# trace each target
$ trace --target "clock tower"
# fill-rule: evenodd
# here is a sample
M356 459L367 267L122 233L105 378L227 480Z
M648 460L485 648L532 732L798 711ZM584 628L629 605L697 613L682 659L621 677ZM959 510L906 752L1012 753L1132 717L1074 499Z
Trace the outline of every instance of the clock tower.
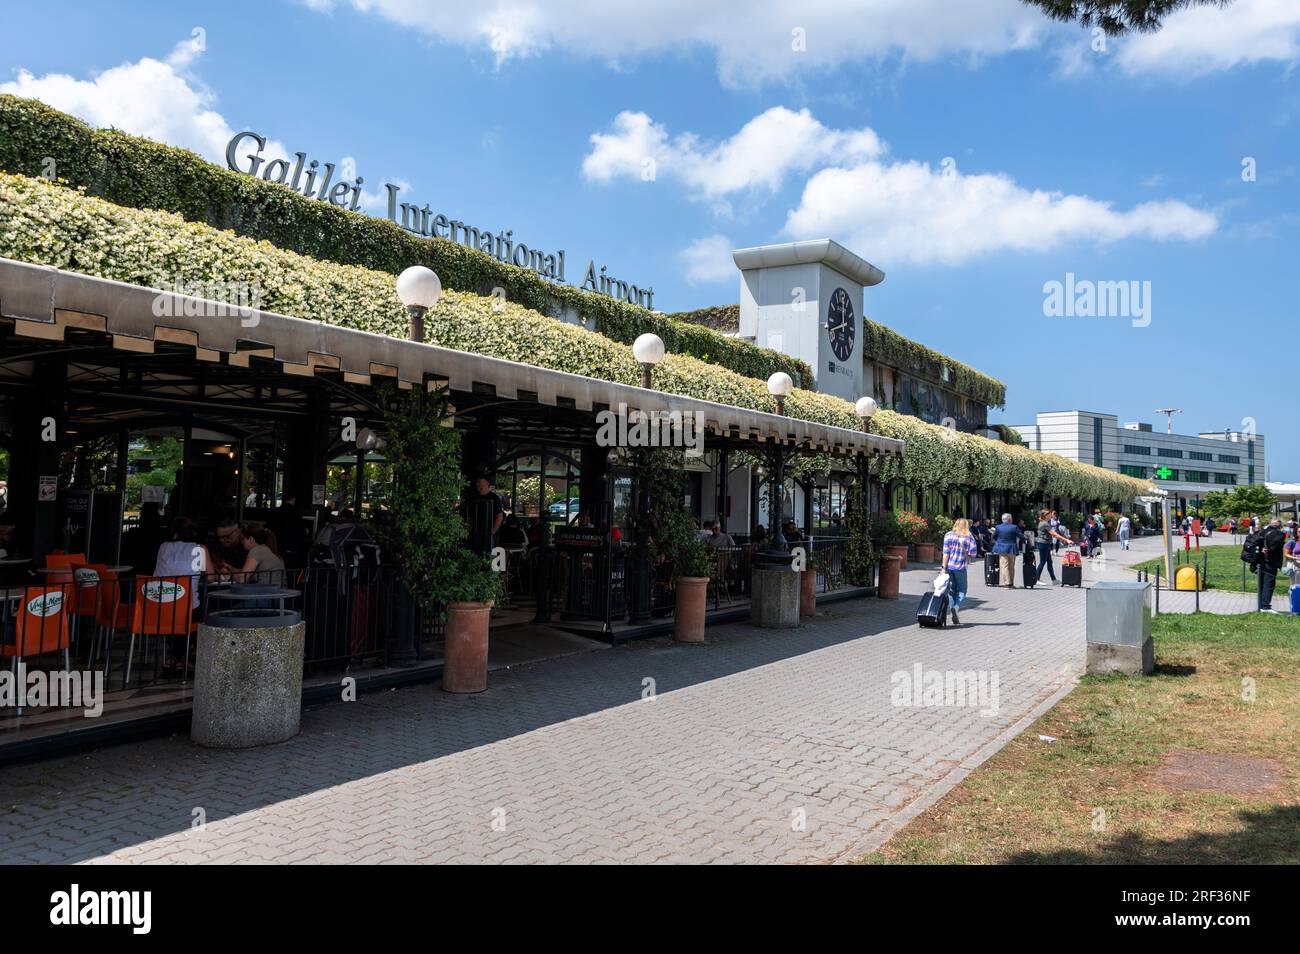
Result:
M806 361L816 375L816 390L853 401L869 392L864 372L863 347L863 288L883 282L884 273L831 239L822 239L734 250L733 259L741 271L739 333L759 345Z

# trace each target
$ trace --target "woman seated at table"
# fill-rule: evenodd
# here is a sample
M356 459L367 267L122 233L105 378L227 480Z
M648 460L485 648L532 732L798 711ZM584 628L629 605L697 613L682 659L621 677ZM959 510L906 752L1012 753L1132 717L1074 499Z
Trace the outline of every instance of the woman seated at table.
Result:
M283 583L284 560L269 547L270 537L265 529L253 529L246 525L242 529L242 545L247 557L241 567L224 562L221 567L222 571L230 573L233 580L241 582L266 583Z
M197 542L199 535L196 524L190 518L180 517L173 521L169 540L163 542L158 549L153 576L168 578L190 576L196 587L200 575L213 571L213 564L207 548Z

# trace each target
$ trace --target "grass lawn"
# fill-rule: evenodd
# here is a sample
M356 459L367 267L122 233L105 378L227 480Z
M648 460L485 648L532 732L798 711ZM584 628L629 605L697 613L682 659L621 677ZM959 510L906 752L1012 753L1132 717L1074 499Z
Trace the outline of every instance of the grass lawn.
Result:
M866 863L1300 863L1300 619L1287 616L1170 615L1155 620L1156 672L1151 676L1088 676L1056 706L876 852L860 860ZM1159 771L1165 756L1188 751L1269 759L1272 787L1248 795L1189 789ZM1246 701L1245 678L1253 680L1254 700ZM1054 743L1041 742L1040 735L1057 737Z
M1193 549L1192 556L1197 565L1202 565L1202 561L1208 560L1207 573L1207 586L1211 588L1235 592L1242 592L1242 562L1240 558L1241 547L1228 545L1203 547L1200 556ZM1158 565L1162 578L1162 586L1166 584L1163 556L1133 565L1132 570L1145 569L1150 571L1153 583L1155 571ZM1291 582L1287 576L1279 572L1274 593L1286 595ZM1245 592L1257 593L1257 578L1247 567L1245 577Z

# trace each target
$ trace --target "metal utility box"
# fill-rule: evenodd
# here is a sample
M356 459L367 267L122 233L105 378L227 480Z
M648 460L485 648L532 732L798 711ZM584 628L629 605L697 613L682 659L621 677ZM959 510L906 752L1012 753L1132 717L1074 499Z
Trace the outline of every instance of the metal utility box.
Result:
M1151 672L1155 668L1151 628L1152 589L1150 582L1100 581L1086 591L1087 672L1092 673L1121 672L1131 674Z

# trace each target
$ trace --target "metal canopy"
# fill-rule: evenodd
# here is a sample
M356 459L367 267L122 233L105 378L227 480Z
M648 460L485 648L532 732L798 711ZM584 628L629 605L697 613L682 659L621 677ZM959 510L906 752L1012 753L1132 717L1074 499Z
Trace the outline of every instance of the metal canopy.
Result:
M591 412L620 405L645 413L702 413L709 434L751 444L773 443L849 456L876 453L903 455L904 442L858 431L671 394L263 311L238 311L234 306L12 260L0 259L0 317L14 321L14 336L63 343L67 328L107 335L113 350L151 356L178 346L192 348L197 361L225 367L255 368L263 361L274 362L282 373L310 378L321 374L353 384L370 384L374 378L394 380L402 387L450 388L453 392L474 395L476 400L527 402L573 412Z

